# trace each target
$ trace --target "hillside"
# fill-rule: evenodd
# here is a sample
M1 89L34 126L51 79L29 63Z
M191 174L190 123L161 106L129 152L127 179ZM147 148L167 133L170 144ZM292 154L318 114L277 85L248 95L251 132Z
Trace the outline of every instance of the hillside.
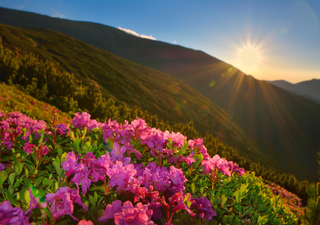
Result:
M45 122L48 124L52 125L53 120L55 117L55 122L59 123L63 123L67 124L70 123L71 117L67 114L63 112L55 107L40 101L20 91L15 87L9 86L0 82L0 113L7 113L15 111L20 112L28 116L33 119L46 121Z
M97 47L108 51L141 64L169 74L186 83L208 99L215 103L228 112L230 117L246 134L249 138L248 143L258 143L263 151L276 160L265 160L274 163L281 165L281 171L293 173L300 179L317 180L316 152L320 146L320 123L318 115L320 105L302 97L291 94L266 82L257 80L244 74L236 68L207 54L180 46L139 38L126 33L118 29L99 24L66 20L30 13L0 8L0 23L29 28L47 28L61 32ZM73 72L62 59L77 63L81 54L70 58L59 50L52 59L59 59L66 69ZM179 102L170 96L171 99L165 98L166 104L170 103L178 114L184 100ZM146 108L152 112L161 115L161 118L168 119L160 107ZM109 94L120 93L118 89L112 92L112 88L118 84L111 79L111 84L108 88ZM199 122L195 121L197 130L209 129L207 123L202 119L204 127L199 126ZM82 65L82 75L90 77L89 73L89 66ZM172 92L177 92L180 80L176 83L170 83ZM189 110L181 110L181 116L186 116ZM93 60L82 62L86 65L96 62ZM138 90L134 89L133 92L138 94L133 100L140 96ZM124 101L125 97L116 96L118 100ZM206 113L205 107L204 103L200 111ZM98 83L103 87L107 87L105 83ZM234 146L233 139L229 138L230 143ZM30 47L35 53L38 48ZM99 71L99 66L91 71ZM217 126L213 126L214 130L220 130ZM101 77L101 73L94 76ZM34 39L35 44L40 42ZM151 97L148 102L152 104ZM256 152L254 147L252 153ZM41 55L40 50L37 54ZM198 118L201 114L197 113ZM149 82L153 83L151 78Z
M32 52L38 55L40 58L58 62L61 68L74 73L77 79L81 79L85 85L88 78L96 81L100 86L105 98L113 97L117 102L125 104L132 107L137 106L154 114L158 115L159 119L170 121L171 124L176 123L187 123L191 120L193 120L195 128L203 135L207 132L238 148L241 153L255 161L261 161L265 166L270 159L264 154L260 154L260 150L253 144L249 143L240 128L233 124L223 110L181 81L166 74L160 72L124 59L103 50L94 47L60 33L49 30L37 31L2 25L0 25L0 34L2 37L4 45L13 49L17 47L19 52Z
M8 9L0 7L0 23L26 28L37 29L42 29L46 28L60 32L94 46L105 50L127 59L163 72L171 74L221 61L201 51L196 51L177 45L173 45L162 42L145 39L134 36L116 28L96 23L76 21L51 17L23 11Z
M227 111L232 118L232 121L241 127L247 134L250 140L255 140L262 147L282 165L282 171L294 173L299 179L306 178L316 180L317 165L315 160L316 156L316 152L320 146L320 122L318 114L320 109L320 105L299 95L292 94L287 91L249 76L230 66L221 64L218 68L213 65L199 68L175 75L177 78L181 79ZM212 71L214 67L215 72Z

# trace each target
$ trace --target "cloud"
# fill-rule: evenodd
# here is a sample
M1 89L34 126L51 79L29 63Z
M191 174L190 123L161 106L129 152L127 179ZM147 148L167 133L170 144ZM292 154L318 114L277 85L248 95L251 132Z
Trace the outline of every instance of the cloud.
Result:
M61 14L57 12L53 15L51 16L53 17L66 18L64 17L66 16Z
M148 36L143 34L140 35L134 31L133 31L129 29L119 27L117 28L132 35L147 39L154 40L155 40L157 39L151 36L152 35Z
M17 8L22 9L28 4L28 1L25 1L24 4L22 4Z
M177 44L176 40L175 42L174 40L174 44Z

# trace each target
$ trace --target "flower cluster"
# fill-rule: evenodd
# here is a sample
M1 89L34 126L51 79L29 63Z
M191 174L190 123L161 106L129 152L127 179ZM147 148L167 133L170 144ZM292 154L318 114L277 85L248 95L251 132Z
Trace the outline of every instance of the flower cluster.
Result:
M231 162L221 158L217 155L211 158L207 152L202 139L188 140L186 136L181 134L148 127L145 121L139 118L129 123L120 124L110 118L108 122L100 123L95 120L91 120L88 113L77 113L71 122L71 128L64 124L55 124L49 129L43 121L38 122L20 113L1 114L0 131L1 145L6 145L9 151L15 143L15 139L19 137L23 140L23 151L31 154L35 151L39 162L43 154L47 156L49 149L43 136L45 132L47 139L51 136L54 144L60 135L71 141L75 141L74 134L77 129L86 129L89 134L96 132L98 137L102 137L109 149L100 154L96 154L91 151L86 152L70 150L61 158L61 170L55 160L55 166L61 175L61 185L55 188L56 192L45 194L45 202L40 202L30 190L30 204L25 213L19 208L13 208L8 201L2 203L5 212L13 212L0 214L0 224L8 218L13 222L17 220L28 221L34 209L48 207L53 219L57 219L63 216L69 216L80 224L94 224L89 220L79 220L74 214L75 206L89 213L88 204L84 204L83 198L91 191L92 184L96 185L102 183L104 194L108 195L111 190L119 198L107 204L103 216L97 219L101 222L106 222L110 220L116 224L153 224L161 219L167 225L171 224L176 214L181 210L190 217L204 219L208 222L217 214L213 209L210 201L205 197L198 198L186 192L186 185L187 179L182 166L192 168L197 163L197 173L202 176L212 175L216 180L219 172L230 177L234 171L240 176L244 174L244 170ZM30 141L30 135L44 140L36 144ZM0 163L0 171L5 170L7 166ZM121 201L121 196L125 196L128 201Z
M266 187L267 186L273 194L278 195L279 195L284 202L284 205L293 212L295 213L299 213L300 215L304 213L304 211L302 207L302 199L297 196L294 194L279 186L274 183L273 183L266 181L267 183Z
M9 151L10 150L11 150L17 137L18 136L22 134L23 134L23 130L25 127L26 131L26 132L22 138L23 140L27 141L28 139L30 134L33 133L37 136L39 135L39 130L42 130L46 129L46 124L45 122L40 120L41 121L34 120L27 116L21 113L17 112L12 112L7 114L1 113L1 117L2 117L6 118L1 121L0 122L0 129L1 145L5 145Z

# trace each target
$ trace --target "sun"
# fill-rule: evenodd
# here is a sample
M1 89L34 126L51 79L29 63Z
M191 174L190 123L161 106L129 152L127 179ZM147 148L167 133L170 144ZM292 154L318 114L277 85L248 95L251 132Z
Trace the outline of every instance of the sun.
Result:
M237 66L241 69L245 71L243 72L249 73L253 73L257 71L258 70L261 58L261 53L258 48L252 45L252 44L248 44L240 48L238 48L237 57Z
M249 66L253 66L257 64L259 56L256 50L252 48L245 48L247 49L242 49L240 53L240 59L243 64Z

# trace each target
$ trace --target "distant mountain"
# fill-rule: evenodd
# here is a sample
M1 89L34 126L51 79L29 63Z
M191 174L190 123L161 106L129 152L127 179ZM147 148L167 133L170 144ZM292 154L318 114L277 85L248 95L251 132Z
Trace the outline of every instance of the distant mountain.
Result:
M305 97L317 102L318 103L320 103L320 79L314 79L306 81L305 81L294 84L291 83L283 80L270 81L266 81L269 83L289 91L293 92L297 94Z
M161 42L144 39L128 34L118 29L100 24L85 22L79 22L39 15L38 14L0 8L0 23L33 29L47 28L58 31L99 48L109 51L117 55L135 62L163 72L181 80L227 111L231 120L244 130L249 139L250 143L257 143L264 150L264 154L270 155L274 159L269 163L276 163L282 171L293 173L300 179L306 178L310 180L317 180L317 174L318 166L316 162L316 152L320 146L320 119L319 115L320 105L303 97L295 95L264 81L260 81L244 73L231 65L221 61L203 52ZM63 65L63 58L69 62L64 64L71 72L75 70L76 64L71 69L72 60L79 61L67 57L61 52L56 52L49 57L59 58ZM99 73L92 69L94 75L100 79L100 82L104 82L103 86L107 88L108 81ZM138 67L134 76L139 76L146 71L145 67ZM89 61L81 61L85 64L96 63L97 68L102 67L91 58ZM167 85L172 86L175 91L175 82L182 86L178 81L168 81ZM203 123L197 125L210 130L210 125ZM78 73L91 76L89 72L78 70ZM181 116L187 117L188 110L181 111ZM113 94L120 94L121 89L114 89ZM154 78L148 77L150 85ZM50 39L42 41L50 44ZM130 73L130 68L125 72ZM152 102L151 96L148 103ZM129 79L135 79L131 75ZM153 107L153 113L157 107ZM165 110L158 107L164 113ZM159 76L167 77L163 74ZM127 84L127 88L132 87ZM216 129L215 125L211 129ZM252 148L252 153L256 152Z

